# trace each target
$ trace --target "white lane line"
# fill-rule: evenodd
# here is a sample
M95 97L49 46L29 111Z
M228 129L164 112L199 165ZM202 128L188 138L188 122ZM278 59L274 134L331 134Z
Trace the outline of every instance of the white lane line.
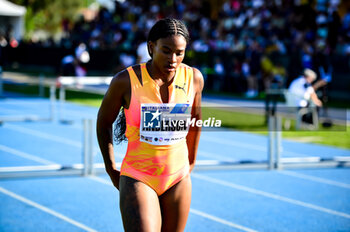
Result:
M53 162L45 159L43 159L37 156L31 155L27 153L11 148L0 144L0 150L17 156L27 159L43 164L51 165L52 164L57 164Z
M234 147L238 147L246 149L259 151L266 152L267 152L267 144L266 146L262 146L254 144L254 147L251 143L236 142L232 140L227 140L220 138L220 139L213 137L205 135L206 136L201 136L201 140L205 140L209 142L213 142L216 143L230 146ZM284 151L282 146L282 153L283 155L294 156L304 156L308 157L311 155L297 152L288 151Z
M350 189L350 184L348 184L336 181L331 180L318 177L308 175L294 172L290 171L286 171L285 170L277 172L284 175L286 175L299 178L316 182L322 183L339 187Z
M27 100L22 101L24 100L12 100L14 99L7 101L3 104L6 105L16 105L14 106L22 105L19 107L25 107L30 105L31 106L35 105L39 105L39 108L42 107L41 103L50 103L50 101L48 100L33 99L26 101Z
M21 126L17 126L12 124L6 124L2 127L20 132L21 133L32 135L37 137L65 144L73 146L81 149L83 145L82 146L82 142L77 142L73 140L67 139L63 137L57 136L47 133L36 130L25 128ZM93 146L94 153L95 151L99 151L99 147L95 146ZM92 137L96 137L95 135ZM124 151L123 155L125 153Z
M210 158L217 160L225 161L229 161L233 162L238 160L236 160L230 159L226 156L214 153L206 152L202 151L198 151L198 155L201 157L205 157Z
M238 229L249 232L254 232L257 231L252 229L233 223L218 217L211 215L195 209L191 208L190 211L192 213L203 217L219 223L228 226ZM89 177L87 177L95 181L111 186L113 186L113 184L109 181L105 179L99 177L93 176Z
M240 225L233 223L217 217L211 215L192 208L191 207L190 212L194 214L208 219L219 223L222 224L238 229L243 231L250 232L257 232L257 231Z
M56 106L59 111L65 115L74 116L80 116L83 114L80 112L85 111L86 116L95 118L97 117L97 113L98 112L93 109L85 109L77 110L69 109L67 108L72 106L68 106L66 102L63 104L63 108L59 101L56 101ZM27 101L29 102L17 100L19 101L16 101L6 102L6 104L19 106L19 108L23 108L24 107L31 110L37 110L38 108L42 109L42 104L45 104L48 109L49 109L50 104L51 104L49 100L44 102L33 102ZM87 114L86 111L90 111ZM73 103L68 103L71 104Z
M27 134L36 136L37 137L54 141L70 145L75 147L82 148L82 144L78 142L76 142L72 140L46 133L35 130L22 127L11 124L4 124L3 127L16 131Z
M107 180L96 176L88 176L88 178L101 183L107 185L113 186L114 188L114 186L111 182L111 180Z
M350 214L348 214L341 212L322 207L308 203L281 196L279 195L266 192L252 188L240 185L225 181L198 174L192 173L191 176L195 178L203 180L209 182L222 185L225 186L254 194L259 195L273 199L290 203L296 205L302 206L303 207L313 209L322 212L350 219Z
M309 157L310 155L311 154L306 154L297 152L287 151L282 151L282 154L285 155L295 157L295 156L299 157L297 156L301 157L299 156Z
M232 140L227 140L220 138L221 139L214 137L205 135L207 136L201 136L201 140L205 140L209 142L212 142L220 144L243 148L253 150L262 151L266 152L267 150L266 146L261 146L254 144L254 146L251 144L250 143L236 142Z
M17 116L19 112L19 110L8 109L6 108L0 107L0 109L2 113L6 112L11 113L15 113ZM21 112L22 114L22 111Z
M82 144L78 142L61 137L42 132L35 130L22 127L11 124L5 124L4 127L13 130L23 133L24 133L36 136L42 138L51 140L57 142L63 143L74 146L80 148L82 148ZM231 141L232 140L225 140L219 139L212 137L206 138L209 136L203 136L202 139L205 140L217 143L231 146L244 148L247 149L260 151L267 152L266 147L257 145L253 146L251 144ZM298 153L285 151L284 154L294 155L305 156L309 156L309 155ZM215 156L213 155L217 160L218 156L222 159L227 159L227 156L222 155ZM205 156L212 156L211 153L205 152L201 152ZM94 150L95 149L99 150L98 147L94 146Z
M66 216L48 208L44 206L30 200L14 193L5 189L1 187L0 188L0 192L1 192L24 203L36 208L47 213L52 215L65 221L69 223L86 231L92 232L96 232L97 231L93 229Z

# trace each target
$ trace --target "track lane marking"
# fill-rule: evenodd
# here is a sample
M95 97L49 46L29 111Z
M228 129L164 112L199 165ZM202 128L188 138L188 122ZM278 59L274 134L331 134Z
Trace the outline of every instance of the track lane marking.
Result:
M350 189L350 184L348 184L336 181L323 178L312 176L295 172L283 170L284 171L279 171L278 173L285 175L299 178L316 182L326 184L335 186L345 188Z
M240 225L212 215L206 213L192 208L190 208L190 212L194 214L208 219L224 225L234 228L244 231L249 232L257 232L257 231L244 226ZM114 187L112 183L111 182L99 177L94 176L90 176L89 179L99 182L106 185L112 186Z
M341 212L322 207L312 204L282 196L275 194L270 193L252 188L244 186L221 180L203 175L192 173L191 176L198 179L217 184L247 192L258 195L277 200L287 202L292 204L301 206L307 208L313 209L322 212L350 219L350 214L348 214Z
M25 128L20 126L5 124L4 127L10 129L23 133L24 133L36 136L41 138L48 139L53 141L62 143L70 145L75 147L82 148L82 144L78 142L64 138L64 137L57 136L47 133L36 130ZM202 136L201 140L204 140L235 147L239 147L247 149L260 151L267 152L267 150L265 146L261 146L255 145L256 146L252 146L250 145L252 144L235 142L231 140L230 141L226 140L219 139L209 136ZM288 155L305 156L309 156L306 154L299 153L293 152L285 151L283 153ZM210 154L204 151L203 155L206 156L210 156ZM230 156L220 155L220 157L225 157L230 158ZM98 150L98 147L94 146L95 147L93 148ZM201 153L200 149L199 152Z
M209 142L213 142L216 143L230 146L235 147L244 148L244 149L260 151L268 153L267 152L267 144L266 146L256 145L255 143L253 147L252 144L248 143L240 142L236 142L231 140L219 139L218 138L206 135L202 136L201 135L201 140L205 140ZM308 157L311 155L302 153L290 151L284 151L282 146L282 151L281 151L283 155L294 156L303 156Z
M190 212L194 214L211 220L228 226L244 231L249 232L257 232L257 231L240 225L223 219L209 214L203 212L192 208L190 208Z
M18 126L11 124L6 124L2 127L9 129L23 133L28 134L41 138L51 140L53 141L62 143L73 146L78 148L82 148L82 144L78 142L74 141L70 139L66 139L66 138L54 135L36 130L30 129L24 127Z
M51 161L41 158L38 156L32 155L15 149L8 147L4 145L0 144L0 150L11 154L14 155L27 159L43 164L51 165L54 164L58 164Z
M0 188L0 192L11 197L20 201L26 204L36 208L47 213L63 220L69 223L86 231L91 232L97 232L97 230L91 228L85 225L66 216L53 210L46 207L28 199L12 192L8 190L1 187Z

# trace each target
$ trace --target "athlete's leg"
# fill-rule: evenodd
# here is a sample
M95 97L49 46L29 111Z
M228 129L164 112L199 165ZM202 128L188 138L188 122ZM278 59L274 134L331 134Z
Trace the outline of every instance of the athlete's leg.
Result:
M155 231L159 232L161 227L161 214L158 196L154 190L147 185L141 182L126 176L121 176L120 179L119 190L120 188L120 208L125 232L134 231L143 231L148 232Z
M190 208L191 198L191 187L192 189L191 181L189 173L187 176L159 197L162 215L162 232L175 231L184 231L188 216Z

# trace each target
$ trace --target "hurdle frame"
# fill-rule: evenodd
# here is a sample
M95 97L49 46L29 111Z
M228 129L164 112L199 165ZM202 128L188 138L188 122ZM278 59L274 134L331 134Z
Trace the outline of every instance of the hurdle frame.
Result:
M111 76L100 77L96 76L86 76L82 77L70 76L59 76L57 79L56 83L59 89L59 116L58 120L63 123L69 123L69 122L65 117L65 109L66 91L67 89L74 90L74 91L81 90L80 86L99 85L109 85L113 77ZM98 92L94 92L97 93L102 94L105 92L99 91Z
M310 168L350 167L350 157L345 157L337 156L331 159L323 159L319 157L285 158L280 158L281 148L282 150L280 142L281 138L280 131L272 130L268 138L268 146L267 161L254 161L244 160L236 162L211 160L198 160L194 169L195 172L199 171L216 170L280 170L287 169ZM93 146L94 135L93 128L93 119L83 119L82 122L83 126L82 153L82 163L67 165L54 164L50 165L25 166L17 167L0 167L0 179L17 178L43 177L58 176L89 176L101 174L106 174L104 163L94 163L94 157L96 153ZM276 117L269 120L271 129L276 128L280 128L281 120ZM117 163L118 169L121 165L121 163Z
M281 143L282 137L282 122L280 114L269 115L268 122L269 134L268 132L267 147L268 149L266 161L256 161L244 160L236 162L209 160L198 160L194 169L195 171L216 170L243 170L247 169L258 170L260 169L275 170L305 168L320 168L343 167L350 167L350 157L344 156L345 157L323 158L318 157L284 158L281 156L283 148ZM84 119L82 122L84 127L82 163L69 165L42 165L26 167L6 167L0 168L0 178L15 178L34 177L53 176L76 175L87 176L105 173L104 163L94 163L93 138L93 128L91 119ZM64 105L65 101L65 93L67 86L75 85L79 83L79 78L75 77L60 77L58 83L60 84L59 95L60 104ZM49 118L50 122L56 120L56 85L50 85L50 101L51 115ZM91 84L110 83L112 77L106 77L102 79L99 77L87 77ZM23 117L11 121L38 121L44 119L34 118L27 118ZM120 166L120 162L116 165ZM0 116L0 123L2 122ZM39 81L42 83L45 81Z
M56 164L44 165L27 166L7 167L0 167L0 179L17 178L43 177L58 176L88 176L93 175L104 172L104 163L94 163L94 156L95 154L93 146L93 119L83 119L82 122L83 126L82 147L82 163L67 165ZM116 164L119 166L121 164Z
M49 116L47 117L41 117L34 115L13 116L0 116L0 124L2 124L7 122L11 122L30 121L55 121L56 119L56 111L57 113L56 106L56 88L53 84L50 88L49 93L50 91L49 104Z

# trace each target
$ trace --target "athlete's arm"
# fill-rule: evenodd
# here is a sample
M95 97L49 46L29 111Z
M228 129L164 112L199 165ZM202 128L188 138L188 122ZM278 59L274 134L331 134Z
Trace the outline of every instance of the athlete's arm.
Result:
M203 77L200 71L194 68L193 67L194 77L193 75L194 87L195 94L194 101L192 107L191 117L196 119L196 121L202 119L201 109L201 105L202 91L204 86L204 82ZM189 132L186 138L187 140L187 144L189 155L190 171L192 171L193 170L196 159L197 151L200 137L201 129L200 127L192 126L189 128Z
M97 136L100 148L104 161L106 171L110 177L115 187L119 190L119 180L120 172L117 170L114 156L113 141L113 135L112 126L117 117L121 107L125 107L128 106L130 98L130 80L127 71L122 72L117 74L112 80L108 90L105 95L99 110L97 118Z

